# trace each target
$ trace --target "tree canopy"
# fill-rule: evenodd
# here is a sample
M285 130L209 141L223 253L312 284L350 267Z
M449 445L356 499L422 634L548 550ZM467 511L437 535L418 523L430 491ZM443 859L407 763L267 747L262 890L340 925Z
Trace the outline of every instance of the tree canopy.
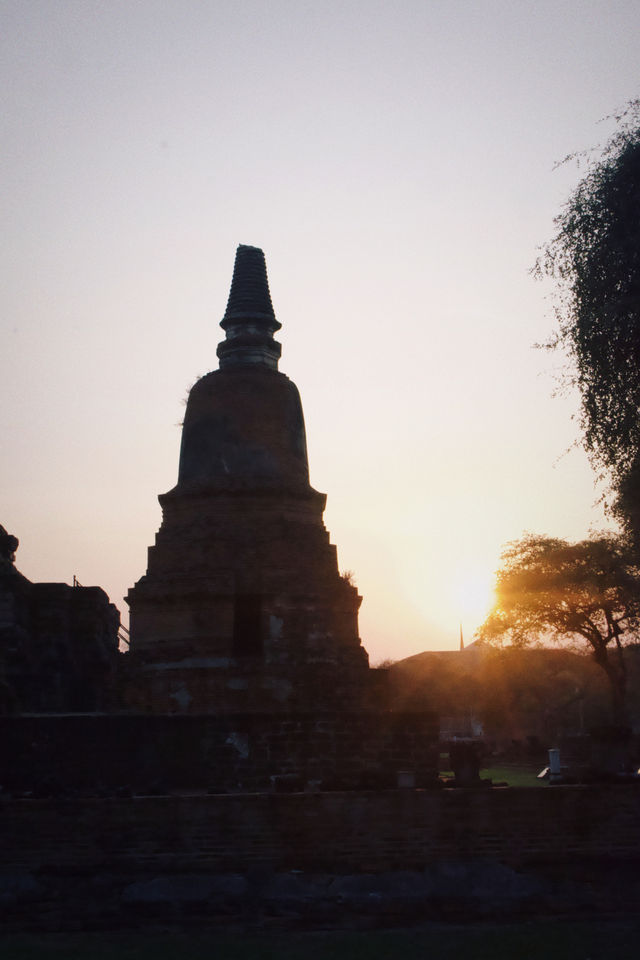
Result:
M536 266L538 274L550 276L560 282L557 304L558 332L549 345L565 347L572 363L571 381L578 386L581 398L580 421L584 445L593 462L607 473L617 498L615 507L627 524L640 533L640 280L640 99L631 101L618 117L618 131L587 165L587 172L554 222L558 232L544 250Z
M553 642L586 644L598 664L606 673L610 683L614 722L624 722L626 677L622 646L633 638L640 621L640 573L621 540L612 536L600 535L575 543L549 537L528 535L506 547L496 579L496 601L487 619L478 632L481 639L495 643L508 642L518 647L544 642Z

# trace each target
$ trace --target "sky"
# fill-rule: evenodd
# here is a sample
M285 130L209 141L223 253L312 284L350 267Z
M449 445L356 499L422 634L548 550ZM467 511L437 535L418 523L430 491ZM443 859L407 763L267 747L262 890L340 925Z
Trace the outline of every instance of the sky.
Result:
M468 642L485 614L502 547L526 531L576 539L607 525L593 471L578 443L577 396L557 391L563 357L534 347L554 333L553 286L530 276L539 248L554 235L553 220L582 174L576 163L555 166L564 156L604 141L614 128L607 116L639 94L640 4L633 0L234 0L0 0L1 210L5 248L1 269L0 523L21 540L15 564L31 580L102 585L127 622L126 592L146 571L146 553L162 520L157 495L175 486L185 397L196 378L217 367L216 351L238 243L264 248L283 350L280 367L300 388L305 413L312 484L329 495L325 518L343 570L351 570L363 599L359 630L372 662L458 646L460 622Z

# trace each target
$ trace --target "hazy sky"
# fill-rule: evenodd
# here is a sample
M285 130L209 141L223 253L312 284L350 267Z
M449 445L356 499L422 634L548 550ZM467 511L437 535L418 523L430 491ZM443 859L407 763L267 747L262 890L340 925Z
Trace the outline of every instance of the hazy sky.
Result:
M21 539L16 565L30 579L101 584L126 618L125 592L142 574L161 516L156 496L176 484L183 401L194 379L217 366L216 350L238 242L264 248L284 353L279 367L299 385L305 410L312 483L328 495L326 520L343 569L352 570L362 595L361 634L373 660L457 645L459 620L471 637L503 544L526 530L579 539L603 523L592 472L579 448L565 454L577 436L575 397L552 398L559 359L532 347L554 329L550 290L529 276L538 246L553 235L553 217L581 174L575 165L552 169L566 154L605 139L613 125L597 121L639 94L640 6L637 0L393 0L0 0L3 258L0 435L0 523Z

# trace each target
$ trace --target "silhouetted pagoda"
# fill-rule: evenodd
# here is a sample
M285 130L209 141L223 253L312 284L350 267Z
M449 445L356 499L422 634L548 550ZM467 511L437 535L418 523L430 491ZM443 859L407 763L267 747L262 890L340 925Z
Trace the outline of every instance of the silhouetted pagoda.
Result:
M361 599L353 585L339 573L336 552L322 521L326 497L310 486L303 413L297 388L278 368L281 349L273 334L281 328L273 310L262 249L239 245L226 312L221 323L227 337L218 345L219 369L201 378L190 392L184 421L177 486L159 497L164 521L149 552L147 572L127 594L131 613L131 658L137 677L130 706L152 712L212 713L323 709L339 703L355 706L368 672L368 658L358 636L358 611Z

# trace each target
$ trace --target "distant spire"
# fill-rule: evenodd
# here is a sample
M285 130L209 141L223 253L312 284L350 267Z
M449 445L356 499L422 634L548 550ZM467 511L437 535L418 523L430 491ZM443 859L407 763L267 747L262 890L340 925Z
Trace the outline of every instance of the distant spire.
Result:
M460 622L460 651L462 651L466 648L464 646L463 633L462 624Z
M220 324L226 334L226 339L218 345L217 351L221 369L242 365L261 365L276 370L281 352L281 345L273 339L273 333L281 328L281 324L276 320L269 289L264 252L259 248L240 244L237 249L230 292L224 317Z

